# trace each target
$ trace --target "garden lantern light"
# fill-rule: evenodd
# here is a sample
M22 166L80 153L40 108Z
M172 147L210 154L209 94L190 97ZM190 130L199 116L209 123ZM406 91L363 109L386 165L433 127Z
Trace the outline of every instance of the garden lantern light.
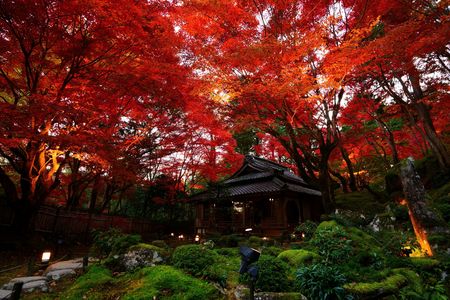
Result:
M260 254L260 252L252 248L241 246L239 251L241 256L241 265L239 271L240 274L243 274L248 273L250 276L250 299L254 300L254 284L257 278L258 274L258 267L256 266L252 266L250 265L254 263L259 260Z
M51 252L49 251L44 251L42 254L41 258L41 262L44 264L48 264L48 263L50 260L51 256Z

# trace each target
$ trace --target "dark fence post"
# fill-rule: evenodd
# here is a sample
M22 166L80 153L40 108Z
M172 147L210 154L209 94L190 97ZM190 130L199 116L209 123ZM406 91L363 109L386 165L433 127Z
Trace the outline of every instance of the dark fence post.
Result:
M23 285L23 282L21 281L14 283L12 293L10 299L13 300L19 300L20 298L21 293Z
M88 218L85 231L85 240L86 242L89 241L90 234L90 230L92 217L92 213L90 210L88 213Z
M52 233L54 234L56 231L57 223L60 213L60 206L58 206L56 210L56 213L54 217L54 220L52 228Z
M89 262L89 258L87 255L83 257L83 266L82 264L83 268L83 274L86 270Z

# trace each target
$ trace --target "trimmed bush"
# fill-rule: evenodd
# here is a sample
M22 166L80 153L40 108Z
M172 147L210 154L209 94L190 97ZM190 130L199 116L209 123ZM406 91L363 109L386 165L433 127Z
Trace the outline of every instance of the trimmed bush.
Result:
M306 264L313 263L311 262L316 261L321 258L320 257L319 255L311 251L300 249L298 250L288 250L281 252L278 256L278 258L284 261L290 265L294 267L299 267Z
M201 276L205 275L205 272L209 266L214 264L218 259L218 254L212 250L206 248L200 245L184 245L176 248L172 256L172 262L174 266L187 272L195 276L201 277Z
M325 263L338 263L345 262L350 256L352 249L351 244L352 242L349 235L344 231L342 227L337 225L334 221L329 221L325 222L322 222L318 227L310 243L318 248L318 254L324 259Z
M265 255L261 255L260 259L258 260L256 264L259 268L258 278L255 285L255 288L262 291L273 292L286 292L292 290L292 282L289 277L290 273L290 269L288 265L283 261L275 257Z
M309 299L335 299L339 300L344 299L351 299L343 287L346 281L345 276L333 267L320 264L316 264L308 267L300 268L297 273L296 284L302 294L303 294Z

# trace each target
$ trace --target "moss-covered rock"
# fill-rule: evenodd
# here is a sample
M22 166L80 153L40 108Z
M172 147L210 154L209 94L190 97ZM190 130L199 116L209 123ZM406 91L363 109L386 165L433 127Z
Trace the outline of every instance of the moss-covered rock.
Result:
M141 243L136 245L131 246L125 254L121 256L120 262L123 266L126 271L132 271L139 268L153 266L163 263L167 259L168 255L167 251L161 248L148 244Z
M400 288L404 286L408 283L408 279L404 275L400 274L394 274L381 281L377 282L371 282L349 283L344 285L345 290L352 294L363 297L373 297L389 295L398 292Z
M302 266L306 264L312 263L319 260L321 258L320 257L317 253L310 251L302 249L298 249L300 250L288 250L281 252L278 256L278 258L286 262L290 265L294 267L298 267Z
M409 258L411 264L415 267L423 269L430 269L435 267L439 265L441 263L437 260L432 258L424 257L411 257L413 258Z

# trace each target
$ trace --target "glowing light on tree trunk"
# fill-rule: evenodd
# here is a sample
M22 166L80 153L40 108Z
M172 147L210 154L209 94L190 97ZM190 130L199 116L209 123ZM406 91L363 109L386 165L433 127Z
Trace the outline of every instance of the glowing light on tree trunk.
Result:
M429 243L426 230L421 226L412 213L410 208L406 199L402 199L400 202L401 205L405 205L408 209L408 213L412 224L417 241L419 243L421 250L421 252L425 254L426 255L431 256L433 255L431 247ZM414 257L415 256L424 256L420 254L422 253L413 252L410 256Z

